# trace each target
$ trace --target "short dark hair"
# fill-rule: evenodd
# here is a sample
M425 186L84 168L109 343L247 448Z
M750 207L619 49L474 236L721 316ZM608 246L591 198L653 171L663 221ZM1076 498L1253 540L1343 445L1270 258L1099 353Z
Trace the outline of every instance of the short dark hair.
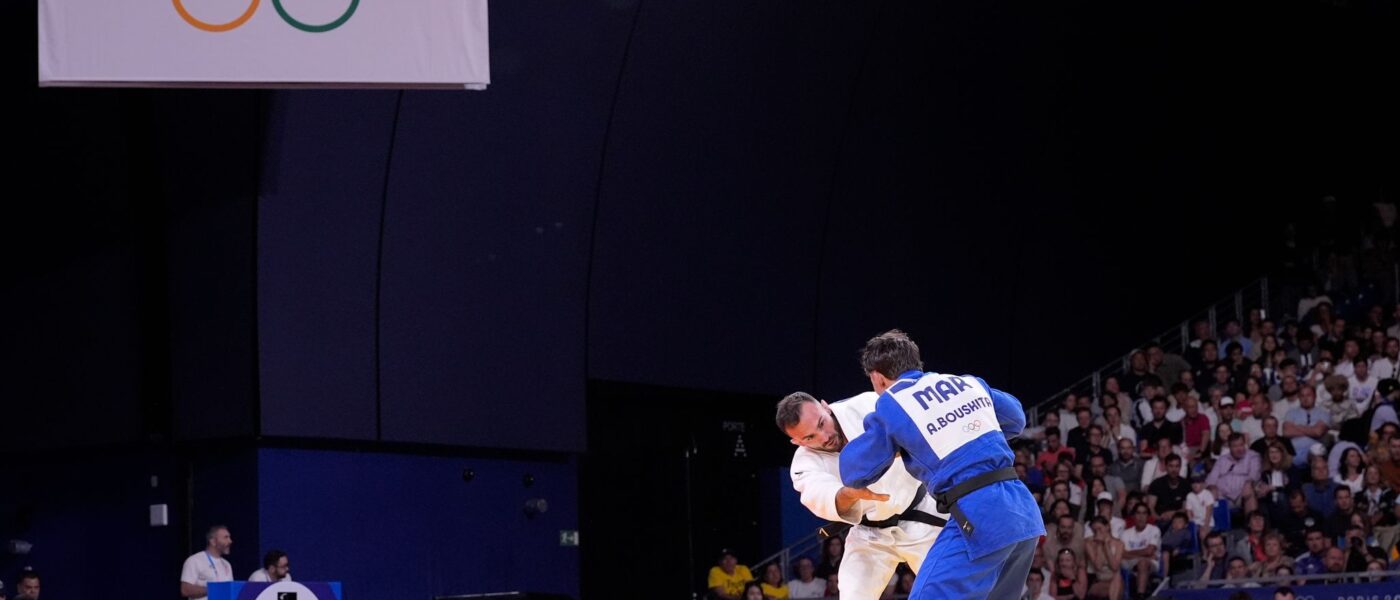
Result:
M922 370L923 366L917 344L899 329L892 329L868 340L861 352L861 365L864 373L877 372L888 378L893 379L901 373L912 370Z
M270 550L264 555L262 564L264 568L274 567L279 563L282 558L287 557L287 555L284 551L277 549Z
M205 536L206 542L213 541L217 534L221 530L228 530L228 526L217 524L210 527L207 531Z
M777 405L775 421L778 428L783 432L799 423L801 419L802 404L809 402L816 403L817 401L812 395L799 391L789 394L781 399Z
M1229 435L1227 439L1230 444L1237 441L1244 442L1245 438L1243 434L1238 432L1234 432Z
M1289 587L1285 586L1280 586L1274 590L1275 597L1281 595L1292 598L1296 596L1295 592Z
M1172 385L1170 389L1172 394L1183 393L1189 392L1190 390L1189 386L1181 382L1177 382Z
M1182 460L1180 456L1174 453L1170 453L1164 458L1163 462L1168 464L1174 461L1180 463Z
M38 572L31 568L28 568L22 571L18 577L17 582L23 582L27 580L31 580L40 581L41 579Z

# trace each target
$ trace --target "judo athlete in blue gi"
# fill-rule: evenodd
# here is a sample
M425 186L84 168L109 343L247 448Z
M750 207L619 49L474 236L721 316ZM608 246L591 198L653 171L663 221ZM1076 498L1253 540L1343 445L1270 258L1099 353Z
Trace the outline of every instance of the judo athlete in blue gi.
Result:
M901 453L907 472L925 483L943 511L954 517L930 550L916 578L911 597L917 600L940 599L1016 599L1022 591L1039 538L1045 533L1038 505L1013 470L1013 454L1006 440L1020 434L1026 424L1023 408L1014 396L989 387L978 377L924 373L917 345L902 332L894 330L871 339L862 352L862 364L879 396L874 411L864 419L865 431L842 449L839 468L844 485L860 489L879 479Z

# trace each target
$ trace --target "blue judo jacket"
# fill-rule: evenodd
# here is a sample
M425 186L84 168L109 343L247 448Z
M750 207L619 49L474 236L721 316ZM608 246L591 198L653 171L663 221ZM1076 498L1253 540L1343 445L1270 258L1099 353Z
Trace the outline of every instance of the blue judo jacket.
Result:
M981 378L912 371L907 371L877 400L874 411L865 418L865 432L848 443L840 454L840 471L844 485L862 488L877 480L889 467L899 452L909 473L925 483L931 492L945 493L954 486L977 475L1013 466L1014 455L1006 440L1018 436L1025 427L1025 414L1020 402L1012 395L989 387ZM1045 534L1039 508L1023 483L1011 479L980 488L957 503L975 527L973 534L965 535L959 527L949 527L941 534L964 536L972 560L1008 545Z

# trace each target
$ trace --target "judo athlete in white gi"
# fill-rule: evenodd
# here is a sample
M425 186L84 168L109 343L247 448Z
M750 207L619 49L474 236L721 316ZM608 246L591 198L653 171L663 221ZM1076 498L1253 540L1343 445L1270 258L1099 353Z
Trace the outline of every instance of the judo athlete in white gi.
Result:
M1027 487L1017 479L1007 438L1017 436L1025 427L1024 409L1015 397L987 386L980 378L923 372L918 347L903 333L895 330L870 339L862 353L862 364L879 396L874 412L866 417L864 433L850 441L839 455L843 485L860 488L880 480L901 453L908 472L926 484L941 509L950 511L953 520L930 551L913 587L911 599L1015 599L1023 589L1038 540L1045 532L1039 510Z
M793 487L801 496L801 502L819 518L852 524L838 572L839 593L843 600L876 600L881 597L899 563L907 562L917 573L947 520L946 513L936 513L935 503L922 484L907 473L902 465L894 465L866 489L859 490L843 486L840 479L838 453L850 439L856 439L864 432L863 421L874 409L878 395L870 392L830 405L798 391L778 403L776 422L798 447L790 464Z

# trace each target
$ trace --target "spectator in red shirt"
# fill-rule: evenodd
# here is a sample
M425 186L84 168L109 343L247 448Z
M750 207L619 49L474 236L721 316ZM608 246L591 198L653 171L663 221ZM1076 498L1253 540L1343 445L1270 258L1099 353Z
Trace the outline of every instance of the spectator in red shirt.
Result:
M1200 412L1199 403L1196 399L1189 396L1185 398L1183 408L1186 414L1180 421L1183 431L1184 444L1188 447L1192 458L1198 457L1201 450L1210 439L1211 427L1209 419L1204 413Z

